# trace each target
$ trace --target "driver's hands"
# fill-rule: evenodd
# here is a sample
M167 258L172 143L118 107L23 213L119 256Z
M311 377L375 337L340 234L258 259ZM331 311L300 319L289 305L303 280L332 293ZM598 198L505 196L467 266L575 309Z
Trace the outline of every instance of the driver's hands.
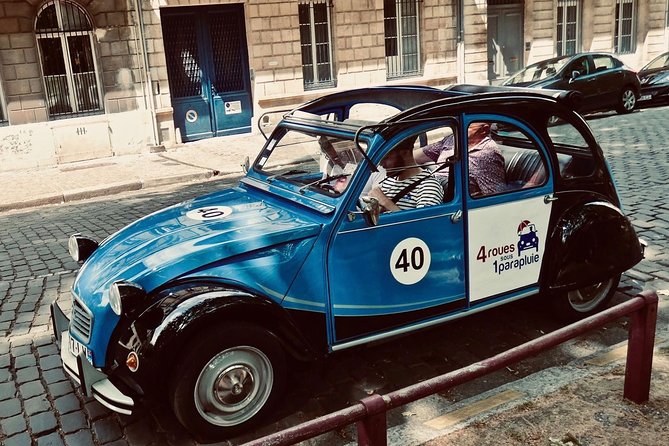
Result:
M389 211L398 210L399 208L381 191L380 187L376 186L371 189L368 194L371 197L376 199L384 210Z

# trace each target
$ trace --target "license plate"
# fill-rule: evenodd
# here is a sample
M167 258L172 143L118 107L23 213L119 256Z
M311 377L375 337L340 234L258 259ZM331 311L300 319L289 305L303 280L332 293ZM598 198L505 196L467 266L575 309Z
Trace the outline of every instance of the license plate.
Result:
M652 95L642 95L639 99L639 101L643 101L652 99Z
M85 346L70 336L69 339L69 350L72 355L77 356L83 351L88 361L92 363L92 355L89 349Z

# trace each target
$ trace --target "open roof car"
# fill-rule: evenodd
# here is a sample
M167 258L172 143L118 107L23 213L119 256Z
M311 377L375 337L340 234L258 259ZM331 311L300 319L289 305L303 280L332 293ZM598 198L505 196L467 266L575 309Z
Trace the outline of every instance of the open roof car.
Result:
M585 121L570 108L570 94L563 92L534 92L504 88L460 87L444 91L420 87L385 87L337 93L309 103L285 115L237 186L184 202L137 220L100 243L77 234L70 239L70 253L83 264L74 282L71 320L54 304L53 323L65 369L91 395L110 409L129 415L143 399L168 398L179 421L202 440L234 435L254 424L278 401L288 374L288 357L309 361L340 350L405 334L536 294L570 319L597 312L614 292L621 273L642 259L642 247L630 223L620 210L620 201L602 153ZM495 153L496 177L477 178L483 151L473 146L476 137ZM379 199L378 191L408 172L418 172L417 179ZM435 161L415 161L429 150L444 149Z

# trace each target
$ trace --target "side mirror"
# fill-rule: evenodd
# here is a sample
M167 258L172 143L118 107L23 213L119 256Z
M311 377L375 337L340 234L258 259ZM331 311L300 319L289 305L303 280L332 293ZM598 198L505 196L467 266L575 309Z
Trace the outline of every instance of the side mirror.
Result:
M248 156L247 155L244 159L242 164L241 164L243 171L245 174L249 171L250 167L250 161Z
M367 222L370 226L374 226L378 225L379 217L381 213L381 207L377 199L368 196L364 196L359 198L359 206Z

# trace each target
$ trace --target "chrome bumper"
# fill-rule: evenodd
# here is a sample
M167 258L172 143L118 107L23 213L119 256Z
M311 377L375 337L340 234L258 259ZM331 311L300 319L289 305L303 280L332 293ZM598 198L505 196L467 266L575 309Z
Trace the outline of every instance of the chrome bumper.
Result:
M76 382L80 384L85 395L93 397L104 406L116 412L126 415L131 415L135 406L133 398L125 394L114 385L103 372L93 366L86 358L85 353L80 353L77 357L69 351L69 320L55 302L51 306L51 312L54 334L64 369Z

